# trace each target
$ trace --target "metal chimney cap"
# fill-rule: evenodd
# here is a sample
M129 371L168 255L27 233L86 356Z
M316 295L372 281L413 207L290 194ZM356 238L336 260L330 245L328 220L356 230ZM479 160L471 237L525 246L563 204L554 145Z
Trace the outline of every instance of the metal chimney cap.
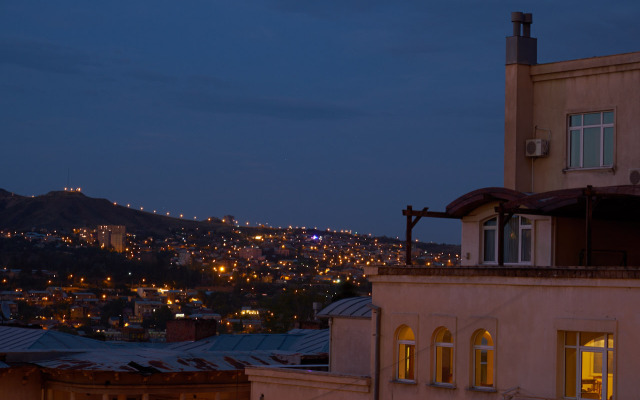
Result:
M512 12L511 15L511 21L514 22L524 22L524 13L522 12Z

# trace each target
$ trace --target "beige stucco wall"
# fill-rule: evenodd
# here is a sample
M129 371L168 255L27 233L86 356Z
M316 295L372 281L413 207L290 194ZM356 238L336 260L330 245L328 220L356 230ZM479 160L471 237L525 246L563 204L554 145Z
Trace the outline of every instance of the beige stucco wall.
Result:
M324 372L271 368L256 368L252 367L245 370L251 382L251 400L293 400L310 399L345 400L370 400L370 389L371 381L368 377L344 375Z
M27 400L40 399L42 395L42 374L36 367L30 366L16 366L18 367L0 368L0 399L23 400Z
M371 345L371 319L339 318L333 317L331 324L330 371L335 373L361 375L368 375L370 371Z
M559 386L562 367L559 361L558 334L564 330L607 332L615 334L615 381L616 399L630 399L638 396L637 373L640 368L640 347L637 343L637 334L640 330L640 320L637 306L640 302L640 282L633 280L523 278L468 276L460 277L405 275L381 276L369 271L368 275L373 284L373 303L382 309L380 398L397 400L418 398L439 399L503 399L502 392L515 387L535 398L561 398ZM471 337L479 329L488 329L493 336L496 347L496 393L480 393L468 389L471 385ZM431 347L432 335L439 326L446 326L454 335L455 389L430 386L433 373ZM394 353L395 346L394 333L401 324L410 326L416 335L416 383L412 384L394 382L397 366Z
M637 129L640 123L640 75L640 52L619 55L530 66L507 65L506 72L505 129L505 187L528 192L540 192L573 187L622 185L629 184L629 170L640 168L640 136ZM615 110L614 143L614 168L579 170L567 170L568 135L567 130L567 116L572 113L592 112ZM550 139L549 156L532 159L524 156L525 140L532 138Z

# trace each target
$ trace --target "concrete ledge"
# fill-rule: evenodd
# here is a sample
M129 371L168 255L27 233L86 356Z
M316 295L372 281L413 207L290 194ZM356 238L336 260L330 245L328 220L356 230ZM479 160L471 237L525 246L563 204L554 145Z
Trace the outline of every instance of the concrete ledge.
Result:
M279 385L294 386L332 391L354 392L367 393L370 391L371 377L362 376L344 375L318 371L296 370L280 368L246 367L245 372L252 384L258 383Z
M565 278L600 279L640 279L640 267L605 267L601 266L593 267L522 267L508 266L500 267L494 266L452 267L403 267L379 266L376 271L378 276L430 276L463 277L506 277L529 278L546 278L561 279ZM370 278L376 274L368 274Z
M640 69L640 52L629 53L599 57L535 65L531 67L531 77L534 82L547 80L560 79L617 72L636 70Z

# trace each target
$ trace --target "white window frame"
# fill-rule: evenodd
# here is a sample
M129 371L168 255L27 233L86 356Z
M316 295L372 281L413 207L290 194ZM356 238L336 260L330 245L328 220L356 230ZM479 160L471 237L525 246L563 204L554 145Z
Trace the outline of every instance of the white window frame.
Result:
M607 400L608 384L608 352L612 352L614 359L611 365L615 365L615 340L612 347L609 347L609 339L613 339L614 335L611 333L601 333L604 337L604 343L603 347L598 347L584 346L580 345L580 335L586 332L564 332L564 344L563 365L566 360L566 349L575 349L576 353L576 366L574 388L576 395L575 397L566 396L566 389L569 382L566 382L566 363L563 367L563 399L581 400L584 399L581 394L582 372L582 356L584 352L600 353L602 357L602 375L601 400ZM576 345L568 345L566 337L568 333L576 333ZM615 389L612 393L614 399L616 398ZM612 373L615 380L615 367Z
M604 111L598 111L569 114L567 118L567 168L575 170L580 169L587 169L610 168L614 166L615 144L615 110L606 110ZM584 128L600 128L600 144L599 165L595 166L584 167ZM613 143L611 151L611 164L605 164L605 151L604 147L605 143L605 128L612 128L613 132ZM580 158L577 166L572 166L572 131L578 131L580 143L579 156ZM589 114L600 114L600 124L590 125L584 125L584 116ZM571 118L576 116L581 116L581 126L571 126ZM604 122L604 113L613 113L613 122L609 123Z
M435 385L453 387L455 382L455 352L453 335L449 329L445 327L442 327L438 329L437 328L434 338L437 338L440 333L444 331L448 331L451 336L452 343L444 342L440 342L434 341L434 347L435 351L433 361L434 361L433 370L433 381ZM447 382L437 381L438 369L438 348L451 348L451 383Z
M398 364L395 377L397 381L402 382L414 383L416 380L416 340L409 340L399 339L400 334L404 328L409 329L414 337L415 339L415 334L411 328L403 324L398 330L396 336L396 345L397 355L396 359ZM400 373L401 369L404 369L404 375L407 375L408 369L401 362L401 360L407 360L403 356L401 349L403 345L409 347L413 348L412 357L408 358L411 368L413 372L413 379L400 378Z
M473 340L472 353L472 387L477 390L495 390L496 386L496 354L495 339L488 330L483 329L476 332L472 339ZM492 351L492 360L491 360L493 381L491 385L483 386L477 385L476 378L476 350L481 350ZM493 345L475 345L476 339L484 334L484 332L487 332L491 338ZM487 364L489 363L489 359L487 357ZM488 371L488 365L487 367L487 373Z
M519 218L517 238L518 242L518 249L517 262L505 262L505 264L514 265L531 265L533 262L533 256L534 250L533 246L534 240L534 228L533 220L525 216L518 215L514 215L510 218ZM498 261L498 236L497 216L487 219L482 222L481 233L481 259L483 264L495 265ZM490 232L493 231L494 237L494 260L485 260L485 242L486 232ZM530 231L530 240L529 247L530 249L529 260L523 260L523 248L522 243L523 231L528 230ZM496 220L496 225L486 225L490 220ZM523 223L523 220L528 221L528 224Z

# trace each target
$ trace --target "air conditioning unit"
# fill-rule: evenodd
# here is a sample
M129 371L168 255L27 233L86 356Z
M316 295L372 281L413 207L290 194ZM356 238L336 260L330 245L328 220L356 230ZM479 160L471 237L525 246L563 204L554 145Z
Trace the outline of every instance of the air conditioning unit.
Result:
M542 139L528 139L526 141L525 152L527 157L544 157L548 155L549 147L549 141Z
M640 169L630 169L629 172L629 183L633 185L637 185L640 184Z

